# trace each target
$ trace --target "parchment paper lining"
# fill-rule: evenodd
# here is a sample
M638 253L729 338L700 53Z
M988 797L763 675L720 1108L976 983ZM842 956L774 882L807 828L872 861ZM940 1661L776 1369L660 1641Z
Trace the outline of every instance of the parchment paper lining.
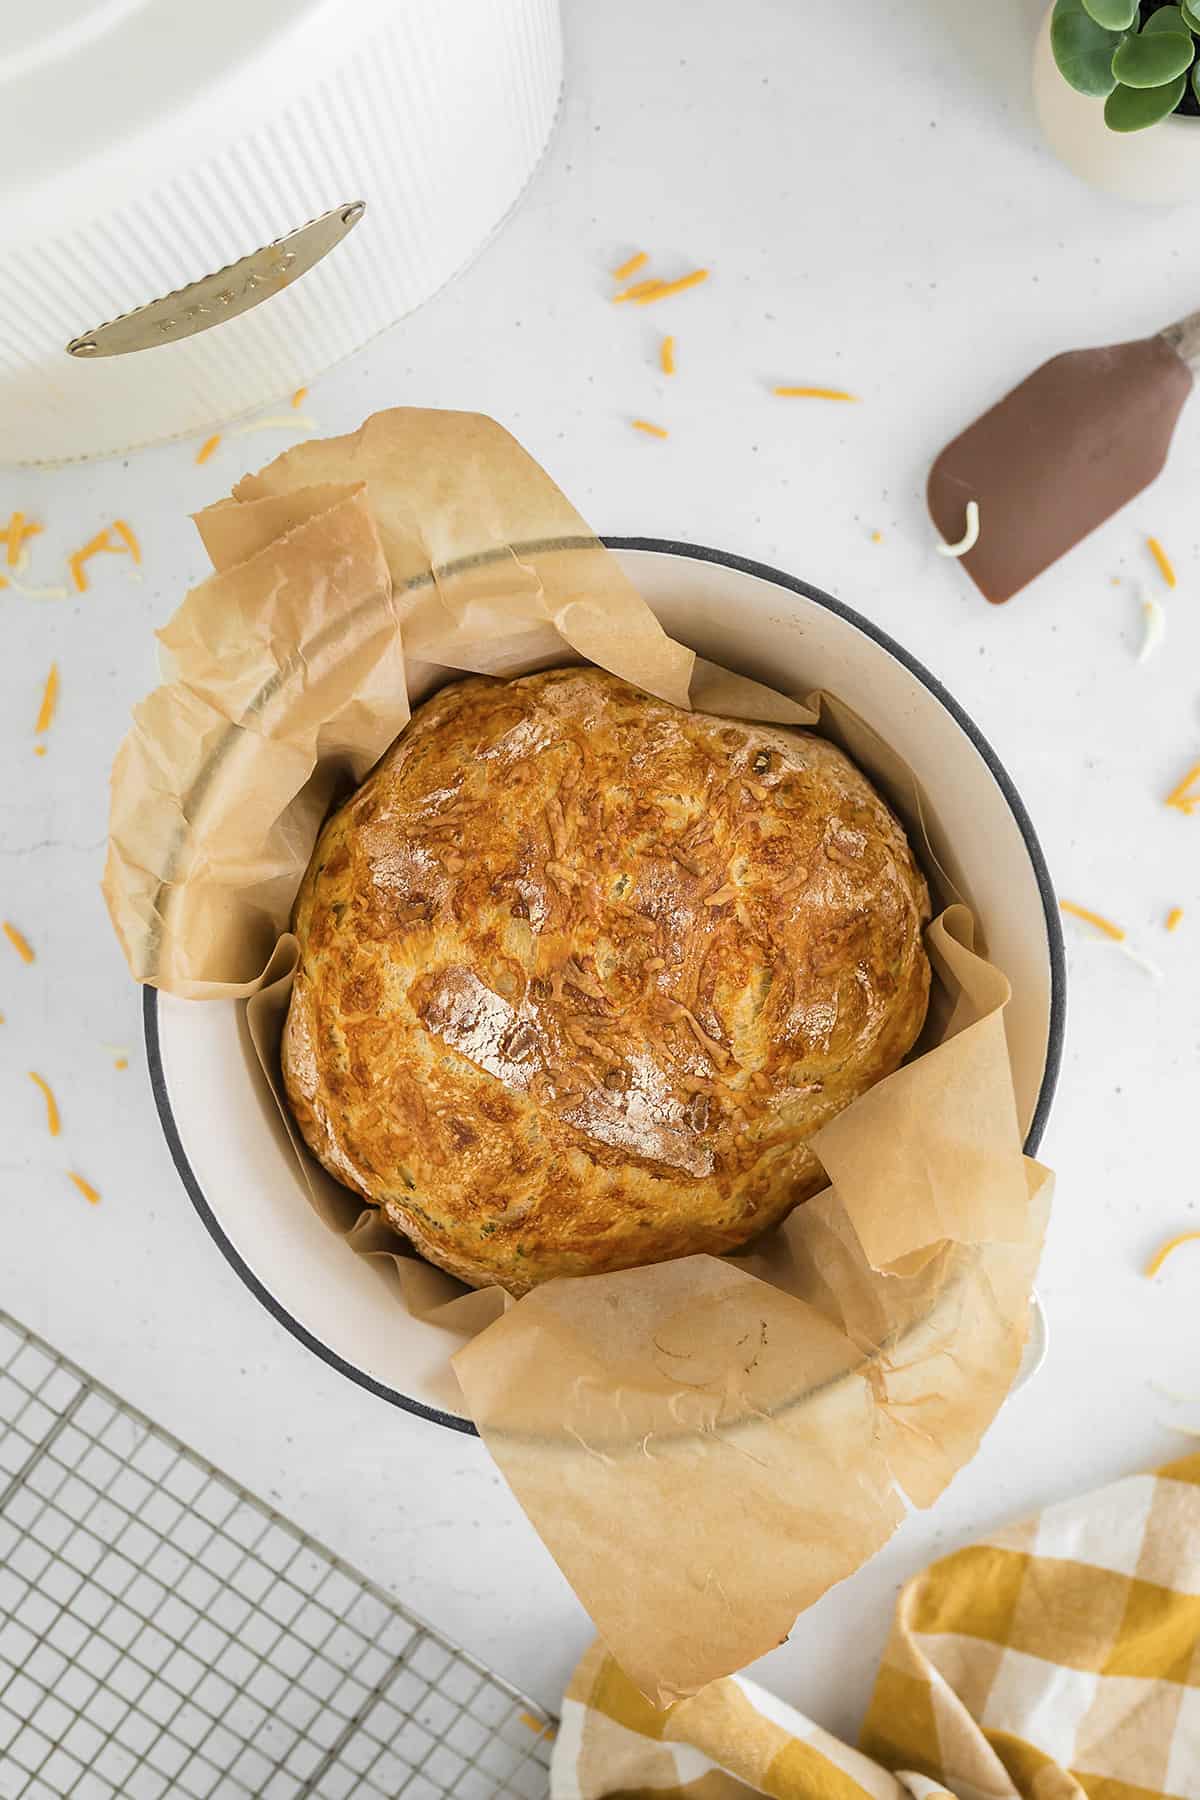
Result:
M261 1068L260 1101L289 1131L296 1184L348 1248L375 1261L409 1312L445 1331L467 1407L520 1501L618 1658L651 1698L670 1699L745 1664L780 1640L799 1611L879 1548L911 1502L928 1506L975 1448L1018 1369L1049 1192L1047 1173L1023 1159L1002 1017L1008 984L975 948L964 875L905 764L835 696L791 697L705 663L667 636L619 567L537 465L494 423L474 415L400 411L378 415L351 437L300 444L197 518L216 573L190 594L161 636L170 680L141 706L115 766L106 897L134 977L191 998L244 999ZM815 724L850 750L904 818L945 908L928 933L937 995L918 1055L825 1128L813 1142L832 1184L748 1256L701 1258L544 1287L515 1305L497 1292L473 1294L411 1254L387 1225L308 1159L278 1095L278 1041L295 961L287 914L323 817L387 749L409 716L409 696L463 671L503 676L579 659L594 661L674 704L778 724Z

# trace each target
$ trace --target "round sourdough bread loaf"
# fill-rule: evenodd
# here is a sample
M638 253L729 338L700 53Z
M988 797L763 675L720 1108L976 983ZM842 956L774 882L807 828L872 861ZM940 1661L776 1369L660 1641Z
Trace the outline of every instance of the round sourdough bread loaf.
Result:
M825 1184L808 1136L903 1061L924 1020L931 974L921 940L930 898L899 821L841 750L817 735L682 712L597 669L569 667L506 682L474 677L445 688L421 708L363 786L325 825L294 908L301 955L282 1045L287 1095L309 1148L335 1177L384 1212L426 1258L475 1287L495 1283L517 1295L542 1282L745 1245Z

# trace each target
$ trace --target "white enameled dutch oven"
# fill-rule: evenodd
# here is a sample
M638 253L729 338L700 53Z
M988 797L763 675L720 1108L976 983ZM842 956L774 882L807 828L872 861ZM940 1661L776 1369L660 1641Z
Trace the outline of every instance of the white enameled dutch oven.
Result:
M911 766L948 843L953 843L990 957L1009 978L1014 994L1005 1018L1027 1151L1035 1152L1046 1124L1059 1068L1065 1011L1063 943L1054 892L1030 818L1008 775L978 729L933 676L879 629L827 595L783 573L718 551L657 540L611 538L606 541L668 632L714 662L795 693L827 688L862 716ZM188 1195L217 1245L259 1301L318 1356L391 1403L458 1430L471 1431L447 1360L460 1341L441 1328L412 1319L371 1265L337 1242L299 1194L282 1131L265 1117L252 1088L254 1064L239 1003L185 1001L145 989L145 1027L151 1073L162 1125Z

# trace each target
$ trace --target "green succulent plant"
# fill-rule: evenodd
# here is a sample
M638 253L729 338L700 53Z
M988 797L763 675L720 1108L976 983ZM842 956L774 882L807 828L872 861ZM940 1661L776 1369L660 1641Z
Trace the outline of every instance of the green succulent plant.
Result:
M1179 4L1146 4L1144 0L1056 0L1051 26L1051 44L1056 63L1065 80L1079 92L1104 101L1104 121L1113 131L1130 132L1150 127L1174 112L1200 113L1200 0L1179 0Z

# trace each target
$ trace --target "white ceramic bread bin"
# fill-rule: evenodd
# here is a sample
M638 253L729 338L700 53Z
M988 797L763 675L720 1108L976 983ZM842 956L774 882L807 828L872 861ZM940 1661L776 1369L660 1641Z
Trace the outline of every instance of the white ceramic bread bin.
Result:
M422 303L473 257L518 200L550 137L561 91L562 43L556 0L209 0L45 0L10 9L0 46L0 463L59 462L205 430L284 397Z

